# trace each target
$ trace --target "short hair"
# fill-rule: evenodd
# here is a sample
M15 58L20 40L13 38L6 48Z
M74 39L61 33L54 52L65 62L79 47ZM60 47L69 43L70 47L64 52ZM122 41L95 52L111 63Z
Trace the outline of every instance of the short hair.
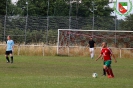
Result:
M11 38L11 36L9 34L7 37Z
M107 46L107 42L102 42L105 43Z

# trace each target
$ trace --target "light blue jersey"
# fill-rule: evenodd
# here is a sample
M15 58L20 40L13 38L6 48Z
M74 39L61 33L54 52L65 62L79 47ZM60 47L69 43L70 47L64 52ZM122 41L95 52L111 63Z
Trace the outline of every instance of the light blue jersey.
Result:
M13 50L14 42L13 40L8 40L7 42L7 46L6 51L12 51Z

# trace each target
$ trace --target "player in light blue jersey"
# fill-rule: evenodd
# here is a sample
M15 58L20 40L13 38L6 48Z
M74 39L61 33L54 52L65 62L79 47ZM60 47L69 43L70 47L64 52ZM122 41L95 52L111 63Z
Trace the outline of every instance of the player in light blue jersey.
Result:
M7 41L6 44L7 42L6 46L6 50L5 55L7 62L8 63L10 63L9 57L8 57L10 54L11 62L12 64L13 62L13 55L14 45L14 41L10 38L12 37L8 35L7 37Z

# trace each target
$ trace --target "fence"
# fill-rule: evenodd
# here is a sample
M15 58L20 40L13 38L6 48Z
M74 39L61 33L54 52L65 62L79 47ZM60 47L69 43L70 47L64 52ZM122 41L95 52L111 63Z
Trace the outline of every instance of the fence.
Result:
M0 16L0 41L1 43L5 43L6 37L7 35L11 35L16 44L20 45L21 46L15 46L18 47L16 51L15 49L15 54L20 55L30 55L30 53L28 52L34 51L33 54L36 55L56 55L56 47L57 43L58 29L77 29L88 30L92 30L93 23L94 22L94 30L117 30L121 29L121 25L120 27L121 21L112 17L95 17L95 20L93 21L93 18L91 17L72 17L65 16L67 17L59 16L54 16L42 17L28 16L28 18L24 16ZM130 52L128 53L132 52L132 49L127 50L127 47L126 49L122 47L121 55L124 55L123 54L123 52L126 53L125 51ZM74 52L80 55L84 56L84 52L79 54L78 52L73 49L71 49L72 51L70 52ZM33 44L33 47L27 49L26 46L27 48L29 44ZM23 44L27 44L27 46L22 45ZM85 54L85 55L89 55L87 50L87 54ZM20 52L23 50L25 52ZM116 50L120 50L119 48ZM39 46L39 49L35 49L38 48ZM125 41L127 41L126 38ZM36 53L39 52L41 53ZM132 55L127 55L130 56ZM82 47L81 49L83 49Z
M14 54L17 55L25 55L30 56L28 55L37 56L47 56L51 55L53 56L57 55L57 46L53 46L41 45L15 45L14 50ZM89 57L89 49L85 47L79 46L78 47L76 46L74 47L70 47L66 47L63 52L67 55L72 56L85 56ZM111 48L114 53L117 59L118 58L132 58L133 56L133 48L115 48L111 47ZM5 44L0 44L0 54L4 55L5 47L4 48ZM95 52L95 57L99 57L98 56L100 53L101 48L100 47L96 47ZM68 52L68 48L69 48L69 52L70 51L68 54L67 50Z
M11 35L16 43L23 44L21 43L29 44L33 44L42 43L50 45L55 45L57 42L57 38L58 30L56 29L79 29L88 30L92 30L93 22L93 18L91 17L66 17L68 16L64 17L61 16L57 17L52 16L46 17L40 17L28 16L28 19L27 17L17 16L0 16L0 41L2 42L6 40L6 36L9 35ZM94 30L115 30L120 28L119 25L119 21L116 19L112 17L95 17L94 24ZM118 22L115 22L116 21Z

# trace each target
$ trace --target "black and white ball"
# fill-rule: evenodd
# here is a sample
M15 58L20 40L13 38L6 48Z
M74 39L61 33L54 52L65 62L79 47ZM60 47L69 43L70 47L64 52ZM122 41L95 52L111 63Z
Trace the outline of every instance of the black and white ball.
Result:
M98 76L98 74L97 73L93 73L92 76L93 78L97 78Z

